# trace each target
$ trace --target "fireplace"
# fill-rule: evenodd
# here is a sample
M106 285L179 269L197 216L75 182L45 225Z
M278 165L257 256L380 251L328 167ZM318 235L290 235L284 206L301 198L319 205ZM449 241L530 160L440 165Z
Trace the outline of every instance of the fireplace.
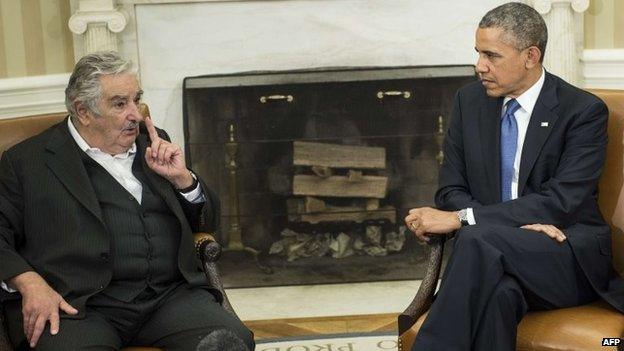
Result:
M429 66L425 67L371 68L336 68L272 72L260 72L190 77L185 78L183 89L185 148L188 163L220 197L222 205L221 227L218 236L226 249L220 263L226 287L329 283L421 278L424 267L425 247L417 243L401 221L410 208L431 205L436 190L443 134L450 115L454 93L461 86L475 79L473 66Z

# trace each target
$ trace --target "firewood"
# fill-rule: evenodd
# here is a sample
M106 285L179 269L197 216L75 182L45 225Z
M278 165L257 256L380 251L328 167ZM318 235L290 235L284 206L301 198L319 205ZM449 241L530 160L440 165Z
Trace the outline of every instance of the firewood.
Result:
M379 199L366 199L366 209L369 210L377 210L379 207Z
M377 210L370 211L364 210L358 207L328 207L324 212L310 213L305 213L299 212L297 206L291 206L297 202L291 202L295 199L290 199L286 202L291 204L288 208L289 213L288 217L290 222L305 222L313 224L316 224L320 222L337 222L350 221L358 223L368 220L387 220L392 223L396 223L396 211L394 207L390 206L386 206L382 207Z
M312 166L311 168L312 172L316 174L318 176L324 178L326 178L332 175L333 173L332 169L328 167L324 166Z
M297 141L296 140L293 144L293 164L305 166L320 166L338 168L384 169L386 156L384 147L357 146L333 144Z
M362 181L363 177L363 175L362 171L350 170L349 170L347 174L347 177L350 182L355 182Z
M348 176L331 176L327 178L323 178L312 175L295 175L293 179L293 195L319 196L334 197L353 197L376 198L385 198L388 179L382 176L362 176L362 180L355 182L349 181Z

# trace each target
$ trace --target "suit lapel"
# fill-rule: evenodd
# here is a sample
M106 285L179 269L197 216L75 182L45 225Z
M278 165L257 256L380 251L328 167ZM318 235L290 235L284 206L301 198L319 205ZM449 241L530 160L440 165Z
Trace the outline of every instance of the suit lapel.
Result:
M500 124L503 98L486 98L485 103L481 104L481 111L479 117L479 129L480 137L475 142L481 142L482 154L486 171L490 184L493 184L493 189L500 189ZM493 203L500 201L500 191L491 193L492 197L489 201Z
M141 133L136 139L137 149L136 157L139 157L143 171L151 189L160 195L165 202L172 211L181 221L186 218L176 195L173 190L172 185L167 180L160 176L150 169L145 160L145 149L149 144L149 140L145 134Z
M527 181L535 162L539 155L554 126L558 116L553 110L558 104L557 89L555 84L555 80L548 72L546 74L544 85L540 93L531 116L525 138L521 157L518 188L518 196L522 194ZM543 127L543 124L548 125Z
M99 221L103 223L101 209L94 190L92 186L80 155L80 151L68 130L66 119L56 126L46 147L46 164L68 191L72 195L96 217Z

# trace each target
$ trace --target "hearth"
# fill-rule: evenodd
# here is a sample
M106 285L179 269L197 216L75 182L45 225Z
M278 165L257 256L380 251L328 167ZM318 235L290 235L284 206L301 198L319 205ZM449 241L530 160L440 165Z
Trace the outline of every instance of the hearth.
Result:
M454 93L461 86L475 79L473 66L430 66L389 68L341 68L272 72L254 72L185 78L183 91L185 144L188 163L218 194L222 203L222 222L218 235L226 250L220 264L226 287L328 283L419 278L422 274L425 247L418 244L403 225L402 220L410 208L431 205L436 187L443 135L451 110Z

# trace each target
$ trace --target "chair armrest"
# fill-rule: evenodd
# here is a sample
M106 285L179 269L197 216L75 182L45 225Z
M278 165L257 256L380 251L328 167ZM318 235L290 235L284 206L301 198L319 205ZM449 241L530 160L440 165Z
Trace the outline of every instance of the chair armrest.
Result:
M202 232L198 232L194 234L195 247L197 256L202 262L206 260L210 262L216 262L220 258L221 252L221 246L216 241L213 235L208 233Z
M428 311L433 301L433 297L436 289L440 273L444 248L444 244L447 239L447 235L437 235L431 237L429 244L430 250L425 275L415 297L403 313L398 316L398 333L401 335L412 327L419 317Z
M221 245L217 242L211 234L203 232L197 232L199 233L194 233L195 247L198 257L201 261L204 272L210 285L219 291L223 298L222 305L224 309L237 318L238 317L232 307L226 294L217 268L216 263L220 256L222 251Z

